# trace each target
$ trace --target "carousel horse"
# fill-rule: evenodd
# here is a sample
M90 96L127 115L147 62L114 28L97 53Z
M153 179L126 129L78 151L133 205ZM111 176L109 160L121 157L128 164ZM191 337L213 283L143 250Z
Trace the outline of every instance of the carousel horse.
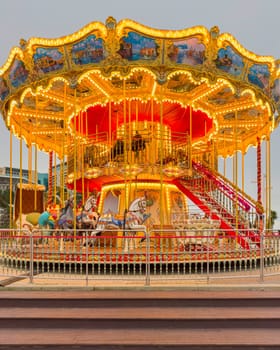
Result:
M90 245L94 245L96 238L96 236L100 235L103 231L113 229L120 229L124 230L124 235L125 237L129 236L129 238L125 238L124 243L124 251L128 251L132 247L133 243L133 236L135 236L137 231L145 231L146 227L144 223L151 215L146 213L146 197L140 197L133 200L130 205L128 211L126 211L123 219L118 219L114 217L111 213L100 216L95 229L91 233L91 239L89 243Z
M81 214L77 216L77 226L81 229L89 230L90 229L95 229L98 221L99 215L97 212L97 202L99 194L97 195L91 195L86 201L83 207Z
M64 230L68 232L74 230L74 223L76 223L76 228L81 231L84 238L85 234L86 236L86 231L90 230L95 229L99 216L96 212L97 205L97 201L98 197L92 194L87 200L84 206L82 211L80 215L75 216L74 211L74 198L72 197L67 200L65 206L62 210L60 216L58 220L57 225L59 229ZM60 246L62 250L62 248L64 239L63 234L60 240ZM83 238L83 242L85 239Z
M34 212L26 214L22 214L21 217L22 218L18 217L15 223L17 228L20 229L20 228L25 229L32 232L35 229L41 229L45 228L54 229L55 225L55 219L47 209L44 213Z
M73 209L74 205L74 199L75 198L71 197L66 201L65 207L63 208L62 209L59 217L57 222L58 228L64 230L68 230L73 229L74 223L73 225L74 219L74 213Z
M19 216L15 223L16 224L16 228L20 229L25 230L30 234L35 234L39 236L42 236L41 241L44 241L44 237L45 238L50 236L52 231L55 227L55 216L51 214L49 210L47 210L42 213L36 212L29 213L27 214L22 214L20 218Z

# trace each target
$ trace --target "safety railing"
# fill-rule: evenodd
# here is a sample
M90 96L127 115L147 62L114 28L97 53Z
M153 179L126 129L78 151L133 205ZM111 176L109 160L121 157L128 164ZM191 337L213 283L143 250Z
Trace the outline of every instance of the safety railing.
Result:
M260 234L260 245L246 249L238 244L238 237L233 237L224 230L213 229L194 229L188 230L160 228L156 230L134 231L108 230L97 235L95 231L76 231L75 235L69 231L46 231L38 230L31 232L24 230L0 230L0 279L13 277L28 278L31 283L47 280L58 284L65 280L75 281L86 285L104 281L137 281L141 284L149 285L154 282L159 281L166 283L173 281L201 280L207 282L215 279L219 281L254 278L261 282L268 278L275 278L280 284L280 235L278 231L265 231Z

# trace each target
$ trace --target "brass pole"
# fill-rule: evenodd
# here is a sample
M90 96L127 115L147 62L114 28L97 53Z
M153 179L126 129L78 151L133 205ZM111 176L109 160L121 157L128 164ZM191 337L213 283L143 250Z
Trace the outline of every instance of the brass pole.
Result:
M31 184L32 184L32 144L30 144L27 146L28 150L28 183Z
M82 202L84 205L85 201L85 171L84 160L85 162L84 151L85 147L84 142L82 142L81 147L81 164L82 170L81 168L82 176ZM81 121L80 124L80 135L84 135L84 129L83 131L84 126L84 122L83 124L84 119L83 117L84 115L81 111L80 116Z
M56 200L57 186L57 159L56 152L54 152L54 193L51 204L56 204ZM56 125L55 128L55 139L54 141L56 145L57 139L56 134L57 130L56 129Z
M65 179L64 175L65 171L65 142L66 120L66 83L64 86L64 101L63 120L63 129L62 148L62 157L61 178L61 203L63 206L65 199L64 193Z
M12 198L13 192L13 174L12 169L13 171L12 159L13 161L12 152L12 133L12 129L10 125L10 183L9 202L9 226L11 230L13 227L13 196Z
M225 140L225 130L223 133L224 138L223 136L224 151L224 157L223 172L223 176L226 177L226 162L227 158L226 155Z
M271 217L271 167L270 148L270 136L268 136L266 140L266 187L265 191L266 195L266 212L267 224L267 228L270 229L272 228Z
M77 100L76 102L77 96L77 90L75 86L74 93L74 170L73 168L74 176L74 203L73 207L74 215L74 220L73 224L74 232L74 242L76 242L76 198L77 183L76 185L77 175L77 163L76 165L77 159L77 129L76 131L77 123L77 118L76 120L77 114L77 104L76 106Z
M124 78L123 80L123 119L124 131L123 129L124 137L124 160L123 165L125 170L124 173L125 194L125 209L128 209L129 201L129 196L127 184L127 171L126 173L127 165L127 141L126 122L126 82Z
M154 153L150 154L151 157L149 159L150 163L153 164L155 163L156 159L156 155L154 149L155 149L154 140L154 132L155 134L154 125L154 98L152 98L151 101L151 122L152 126L150 130L151 130L151 138L150 142L151 142L150 150Z
M49 151L49 166L48 183L48 203L46 204L50 205L52 200L53 190L53 184L52 180L53 176L52 168L53 164L53 152L51 151Z
M35 196L34 208L36 212L37 210L37 191L38 175L38 154L37 143L35 146L35 182L34 180L35 184L35 193L34 198Z
M113 102L109 101L109 149L111 149L112 145L112 103ZM110 159L109 159L110 161L112 160Z
M237 133L237 111L235 111L235 125L234 129L235 143L235 151L233 159L234 159L234 164L233 168L234 172L234 176L235 194L235 214L236 236L236 240L238 236L238 224L239 220L238 203L238 192L237 188L238 184L238 152Z
M37 210L37 192L38 174L38 152L37 139L37 135L36 133L35 140L35 178L34 180L35 184L34 199L34 208L36 212ZM38 108L38 97L36 92L35 99L36 111L35 122L36 130L37 128Z
M20 229L22 229L22 118L20 121L20 175L19 173L20 179L20 203L19 207L20 219Z
M86 132L85 130L86 136L86 144L88 144L88 111L86 111L85 118L86 118L85 122L86 126L85 124ZM88 199L89 196L89 179L87 179L87 184L86 195Z
M160 225L161 229L164 222L163 203L163 105L162 96L163 94L162 87L161 85L160 94Z
M244 193L245 187L245 175L244 177L245 173L245 155L243 151L242 154L242 190Z
M193 121L192 118L193 120L192 110L192 106L190 103L190 153L189 151L190 155L190 170L192 170L192 144L193 132L192 128L193 130L193 124L192 126Z
M257 139L257 199L258 203L262 204L262 182L261 165L261 142L259 136Z

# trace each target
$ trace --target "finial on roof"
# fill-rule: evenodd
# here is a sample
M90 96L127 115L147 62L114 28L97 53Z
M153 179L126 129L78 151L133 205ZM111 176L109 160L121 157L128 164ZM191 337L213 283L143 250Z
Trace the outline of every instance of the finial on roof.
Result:
M115 18L114 18L111 16L107 18L106 23L106 27L109 29L115 29L116 25L117 22L116 22Z
M24 50L26 47L27 41L25 39L21 38L19 42L20 46L20 48Z
M214 39L216 39L220 32L219 27L217 26L215 26L211 28L210 31L211 37Z

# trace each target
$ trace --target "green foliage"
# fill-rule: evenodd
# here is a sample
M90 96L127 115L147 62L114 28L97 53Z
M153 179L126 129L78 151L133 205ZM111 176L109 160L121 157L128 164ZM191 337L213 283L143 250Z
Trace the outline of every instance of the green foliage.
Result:
M277 212L273 210L271 210L270 215L270 228L273 228L274 226L274 224L278 217L277 214Z
M1 210L0 228L4 228L8 227L9 223L10 208L10 191L8 190L0 190L0 207L2 210ZM11 204L13 204L14 195L12 192L12 202ZM3 209L5 210L3 211L2 211Z
M5 191L0 190L0 207L6 209L10 208L9 207L10 201L10 191L8 190L3 190ZM12 203L10 204L13 204L14 197L14 193L12 193Z

